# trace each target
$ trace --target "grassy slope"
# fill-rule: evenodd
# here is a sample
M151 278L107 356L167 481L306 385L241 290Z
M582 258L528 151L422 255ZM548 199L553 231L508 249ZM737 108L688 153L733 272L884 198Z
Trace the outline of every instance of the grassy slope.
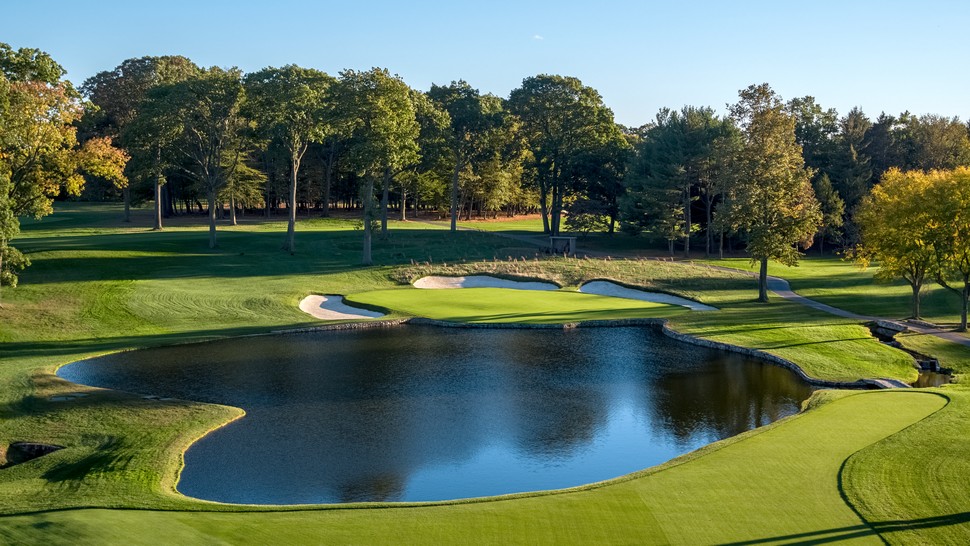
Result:
M49 402L49 395L78 390L49 374L54 367L87 355L120 349L311 324L295 305L308 292L347 293L390 288L402 273L389 267L356 268L360 235L338 221L300 222L297 256L281 255L282 223L260 223L224 230L219 251L207 250L204 233L196 226L174 227L163 233L147 233L143 227L120 228L113 219L116 209L80 206L25 228L25 237L16 242L36 261L19 289L4 291L4 307L0 312L0 440L41 440L70 446L59 453L0 472L0 513L84 506L195 509L207 506L170 494L180 453L191 439L238 414L238 410L211 405L154 403L121 393L94 391L87 397L68 402ZM759 346L792 359L817 376L911 374L897 352L872 342L861 327L778 302L766 307L751 303L751 279L678 264L562 260L501 265L528 277L531 266L567 286L586 278L608 277L697 297L724 309L717 313L679 313L674 319L677 329L732 342ZM240 536L250 537L252 522L281 521L267 530L293 537L321 530L312 524L329 512L282 516L180 514L176 516L125 512L100 513L96 523L87 512L62 512L2 520L0 530L21 529L53 535L60 524L69 525L62 537L113 522L138 524L118 533L146 533L175 517L185 532L231 533L224 525L240 525ZM447 239L427 230L406 230L411 225L399 225L390 242L378 242L374 254L379 263L408 263L412 260L479 260L504 255L510 241L471 232ZM494 514L490 508L470 509L452 525L478 524L498 538L520 525L542 526L533 518L552 518L537 531L580 531L577 523L592 523L572 512L536 499L536 512ZM627 497L589 492L580 504L581 511L621 527L615 518L664 518L664 509L627 511ZM738 514L757 514L760 508L718 504L721 498L696 504L704 514L691 521L668 520L668 527L690 529L711 514L725 515L712 520L711 536L725 537ZM372 524L399 512L349 512L341 529L350 534L387 530ZM767 493L790 496L797 486L787 474L768 473ZM964 404L935 415L950 428L970 415ZM937 506L939 511L966 512L965 498L948 492ZM913 503L926 503L919 488L912 498L901 498L890 511L904 520ZM870 466L885 457L867 459L865 449L852 459L853 472L868 475ZM864 486L852 493L865 511L881 499ZM453 534L433 516L411 516L406 520ZM895 424L895 411L871 413L873 425ZM952 362L966 358L964 350L936 344ZM945 438L938 427L919 424L930 438ZM787 422L785 427L797 430L810 413ZM967 533L967 525L942 527L946 532ZM828 427L852 416L830 414ZM723 476L734 470L715 465L711 471ZM409 276L437 266L411 266ZM904 466L911 461L892 455L890 463ZM497 268L499 264L478 262L476 268ZM695 463L681 467L689 474ZM552 517L562 511L565 521Z
M244 542L419 543L455 543L471 541L531 543L579 542L584 543L705 543L752 540L778 542L794 538L805 540L850 540L878 544L877 537L842 500L834 477L843 460L855 451L880 440L943 407L944 398L917 392L889 392L847 396L799 417L745 435L743 441L729 440L630 479L563 493L486 502L378 510L331 510L304 512L234 514L127 511L72 511L2 518L0 536L12 542L30 541L39 526L47 530L46 541L150 543L158 539L146 530L164 530L166 540L182 543Z
M800 294L827 304L861 314L893 318L905 318L911 315L911 290L908 285L901 281L890 283L873 281L874 269L861 270L855 263L831 257L822 258L807 255L796 268L774 263L769 264L769 274L788 279L793 290ZM934 283L928 282L924 288L921 305L923 318L932 322L943 324L958 323L960 310L958 297ZM754 271L757 265L752 266L748 259L729 259L708 262L714 264Z

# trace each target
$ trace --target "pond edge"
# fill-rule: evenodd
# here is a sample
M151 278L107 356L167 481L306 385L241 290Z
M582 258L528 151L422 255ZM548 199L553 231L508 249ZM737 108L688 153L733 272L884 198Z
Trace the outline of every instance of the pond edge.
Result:
M711 340L676 331L669 326L669 318L643 318L583 321L560 324L486 323L451 322L420 317L376 321L357 322L317 326L306 328L273 331L271 334L284 334L342 330L352 330L376 328L389 328L408 324L455 328L482 329L561 329L636 326L659 327L662 333L671 338L688 344L745 355L790 370L806 383L818 387L840 389L861 389L908 388L910 385L889 383L885 380L866 378L850 381L837 381L820 379L809 376L801 367L792 361L761 350Z

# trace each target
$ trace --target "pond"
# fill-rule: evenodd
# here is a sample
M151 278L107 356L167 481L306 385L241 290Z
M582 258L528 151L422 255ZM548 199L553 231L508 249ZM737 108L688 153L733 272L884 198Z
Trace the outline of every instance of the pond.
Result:
M178 489L188 496L224 502L276 504L443 500L568 487L604 480L652 466L702 446L796 413L813 389L788 370L735 354L697 347L672 340L655 329L635 327L560 329L457 329L420 326L253 337L128 352L71 364L58 371L60 377L83 384L151 395L239 406L247 416L202 438L187 451Z

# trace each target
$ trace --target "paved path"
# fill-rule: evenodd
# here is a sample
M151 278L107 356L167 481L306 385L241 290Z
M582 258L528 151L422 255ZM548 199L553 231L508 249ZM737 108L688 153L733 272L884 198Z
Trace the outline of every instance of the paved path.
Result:
M912 322L858 314L819 302L800 295L792 290L788 281L780 277L768 276L768 289L782 298L811 308L844 318L861 321L874 321L878 320L896 324L918 334L930 335L965 346L970 347L970 338L959 333ZM546 236L529 236L487 231L474 228L459 226L458 230L469 231L477 231L536 245L542 247L546 247L548 242ZM713 269L736 273L741 273L756 277L757 273L734 268L707 264L706 266ZM583 253L592 257L622 257L622 253L609 253L589 251ZM426 221L425 223L436 225L450 226L450 222L440 222Z

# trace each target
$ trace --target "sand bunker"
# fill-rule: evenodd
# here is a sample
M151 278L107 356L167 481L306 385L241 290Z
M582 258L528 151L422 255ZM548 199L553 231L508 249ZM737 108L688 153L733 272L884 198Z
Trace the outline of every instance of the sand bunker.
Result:
M301 301L299 306L300 310L316 318L323 320L342 320L357 319L378 318L385 315L382 313L349 306L343 302L343 297L332 295L327 296L315 295L309 295Z
M517 281L482 275L462 277L429 276L419 279L412 284L417 288L426 289L484 288L502 288L528 290L539 290L552 291L560 289L557 285L545 282Z
M682 306L695 311L717 311L717 308L699 303L685 298L662 293L650 292L628 288L606 281L591 281L581 286L579 291L583 293L660 303Z

